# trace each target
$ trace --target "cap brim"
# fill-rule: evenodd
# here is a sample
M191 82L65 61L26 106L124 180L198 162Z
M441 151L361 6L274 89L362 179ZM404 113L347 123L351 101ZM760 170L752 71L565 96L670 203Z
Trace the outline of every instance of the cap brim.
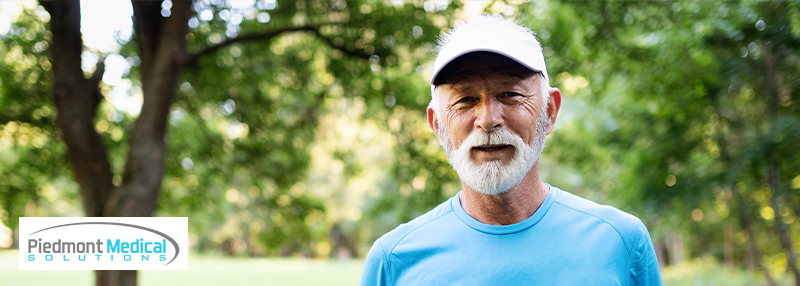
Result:
M533 67L504 52L495 49L487 48L475 48L466 50L454 55L447 60L439 69L435 70L433 76L432 74L431 83L433 85L437 85L442 83L436 80L440 79L439 75L443 75L443 72L446 71L451 64L461 58L467 55L480 52L488 52L500 55L505 57L510 60L511 60L532 71L541 74L546 77L544 73L540 70Z

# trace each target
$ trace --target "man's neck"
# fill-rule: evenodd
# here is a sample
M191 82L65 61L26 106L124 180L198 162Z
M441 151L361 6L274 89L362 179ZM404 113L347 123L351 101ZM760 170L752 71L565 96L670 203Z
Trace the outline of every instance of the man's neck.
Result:
M543 202L547 196L548 192L548 187L540 180L538 169L538 161L526 175L521 182L507 191L499 194L489 195L477 192L462 181L463 192L461 192L460 199L462 207L470 216L481 222L492 225L508 225L521 222L533 215Z

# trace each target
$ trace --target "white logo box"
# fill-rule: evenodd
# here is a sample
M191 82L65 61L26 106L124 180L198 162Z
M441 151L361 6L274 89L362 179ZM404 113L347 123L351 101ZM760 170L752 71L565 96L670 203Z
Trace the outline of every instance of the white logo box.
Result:
M21 217L19 227L20 232L19 247L19 270L188 270L188 217Z

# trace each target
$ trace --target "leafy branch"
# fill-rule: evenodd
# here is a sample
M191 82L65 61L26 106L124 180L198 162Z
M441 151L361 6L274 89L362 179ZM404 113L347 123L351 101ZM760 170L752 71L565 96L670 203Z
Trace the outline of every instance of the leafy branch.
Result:
M274 30L247 34L228 39L215 45L206 48L194 54L190 55L184 63L185 67L195 65L200 58L213 53L221 49L237 43L253 41L268 41L285 33L305 31L313 32L315 36L331 47L340 51L349 56L357 58L368 59L373 55L357 49L353 50L347 48L343 45L338 45L331 37L323 35L319 30L321 26L334 23L326 23L328 24L308 25L292 27L286 27Z

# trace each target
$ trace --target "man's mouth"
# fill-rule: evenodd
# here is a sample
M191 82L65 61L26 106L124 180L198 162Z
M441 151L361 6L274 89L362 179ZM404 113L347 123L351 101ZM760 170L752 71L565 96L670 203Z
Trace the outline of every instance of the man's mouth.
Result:
M513 146L511 145L505 145L499 144L497 145L482 145L471 147L474 149L482 151L494 151L503 149L508 148Z

